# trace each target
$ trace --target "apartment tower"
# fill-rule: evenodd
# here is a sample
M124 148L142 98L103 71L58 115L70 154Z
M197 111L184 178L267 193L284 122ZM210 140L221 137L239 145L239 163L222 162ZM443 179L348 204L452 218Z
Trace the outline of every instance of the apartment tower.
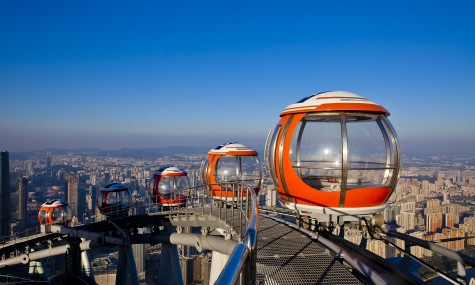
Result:
M6 151L1 151L0 154L0 236L2 237L10 235L10 183L9 160L9 153Z

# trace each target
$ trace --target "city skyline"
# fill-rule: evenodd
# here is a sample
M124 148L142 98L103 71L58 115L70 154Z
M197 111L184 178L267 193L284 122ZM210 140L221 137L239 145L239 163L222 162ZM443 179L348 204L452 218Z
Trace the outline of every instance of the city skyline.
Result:
M107 0L100 3L55 1L46 3L28 1L23 3L6 2L0 3L0 98L3 107L0 113L0 149L13 152L59 148L77 148L94 147L106 149L188 146L212 147L228 141L238 141L255 148L263 148L267 133L278 121L280 112L287 106L311 94L332 90L343 90L353 92L382 105L391 112L390 119L400 137L402 153L475 154L475 31L475 3L463 0L454 4L436 0L429 5L408 2L384 3L373 1L361 3L346 1L335 3L302 2L297 5L284 2L260 3L242 2L238 4L209 1L202 2L118 4Z
M194 187L175 190L177 196L185 193L186 201L192 201L193 197L205 196L209 191L207 186L203 187L199 179L203 156L196 154L173 154L153 159L149 157L136 158L102 154L90 152L80 153L65 152L61 154L49 152L45 153L38 152L9 160L12 188L10 209L12 234L16 240L26 226L30 229L43 221L37 221L38 209L47 218L45 202L55 199L67 201L73 216L71 225L81 225L80 231L86 227L87 237L102 230L98 223L108 216L102 210L110 201L100 194L110 181L123 181L132 198L130 215L143 213L152 218L156 204L164 211L165 202L149 204L151 192L149 187L153 184L155 190L163 188L150 180L160 165L175 165L185 169ZM423 241L437 242L439 246L470 256L474 254L474 237L475 157L460 156L406 158L408 167L401 170L401 177L389 200L389 205L380 213L386 224L385 228L397 233L409 235ZM353 225L344 229L344 238L365 250L386 259L403 260L401 253L395 246L409 251L432 266L437 266L439 260L434 251L411 245L406 246L408 240L397 240L393 238L370 235L360 228ZM88 254L95 280L100 284L108 282L104 278L120 276L120 250L112 249L108 251L91 249ZM154 281L161 280L169 271L157 271L157 264L163 264L163 259L158 259L155 244L147 245L153 238L140 238L146 246L132 249L140 281L145 275ZM272 178L266 175L259 190L259 205L263 211L281 208ZM185 260L180 266L184 277L192 257L194 263L201 264L201 257L209 265L212 260L212 254L199 254L182 248L176 253ZM210 274L194 271L193 275L186 275L189 280L208 280ZM201 207L202 203L187 202L186 206L174 209L180 213L186 213L196 205ZM130 231L135 239L154 230L141 230L134 226ZM29 189L28 199L21 199L25 179ZM283 243L281 230L266 230L265 223L262 232L274 232ZM220 207L210 201L210 207L217 206L210 213L221 213ZM26 209L27 218L19 218L21 208ZM45 265L45 276L51 276L51 267ZM291 222L292 217L287 209L284 216ZM336 227L334 234L340 236L342 228ZM445 272L455 271L455 267L444 267ZM271 249L283 253L285 247ZM262 256L268 261L269 252L265 252ZM416 271L426 278L425 270ZM197 230L183 233L204 233ZM258 242L268 242L267 236ZM109 240L102 233L101 240ZM154 271L153 275L140 274ZM195 226L197 219L190 219ZM51 256L42 264L48 264ZM159 244L159 249L163 247L164 242ZM266 219L266 214L258 220ZM236 219L230 218L233 225ZM231 210L226 213L240 212ZM296 256L303 251L297 250ZM305 248L310 244L305 241ZM8 251L6 256L12 258ZM118 220L117 225L124 221Z

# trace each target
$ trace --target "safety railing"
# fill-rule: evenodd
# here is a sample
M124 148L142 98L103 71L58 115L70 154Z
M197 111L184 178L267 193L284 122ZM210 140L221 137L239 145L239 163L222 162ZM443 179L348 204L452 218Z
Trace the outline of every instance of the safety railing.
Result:
M39 234L40 234L40 229L39 224L38 226L24 230L25 231L15 233L15 235L13 236L2 236L0 239L0 248L2 244L11 243L15 241L22 241L27 240L33 236Z
M473 274L468 274L470 269L475 268L474 248L472 247L468 253L452 250L432 242L420 239L406 234L388 230L387 228L378 228L382 235L374 235L373 229L368 232L372 240L378 240L394 248L403 255L402 259L397 258L387 263L399 270L414 278L427 282L434 280L434 284L471 284ZM371 267L367 265L358 257L358 253L354 250L350 252L343 250L339 243L334 239L327 239L322 235L304 228L312 226L305 221L299 221L295 213L287 209L276 207L260 207L261 214L271 219L278 221L305 233L311 237L317 240L335 253L344 252L338 255L355 270L372 281L377 284L385 284L385 276L376 274ZM429 260L427 256L419 257L411 253L411 248L418 247L418 252L424 251L432 255ZM461 238L452 238L447 240L454 242L461 242L472 237L465 237ZM402 240L404 245L403 247L398 246L396 239ZM370 223L366 227L371 228ZM362 251L366 248L362 246Z
M236 284L241 276L242 283L247 284L255 284L256 278L257 244L257 229L259 216L257 194L253 188L247 186L247 192L250 193L250 206L249 217L246 231L243 238L243 241L237 245L220 275L216 283L217 285L232 284Z
M103 209L103 212L108 214L96 218L96 221L124 216L147 214L151 215L156 214L175 216L185 216L193 214L214 216L228 225L238 234L235 238L239 242L232 253L224 269L218 278L215 284L236 284L240 278L244 284L254 284L257 254L256 248L257 244L257 230L259 213L258 208L258 196L255 189L243 183L225 183L213 185L201 185L196 187L178 190L167 195L150 197L138 199L127 205L115 205Z
M136 199L129 203L123 204L115 204L100 208L103 214L94 216L95 222L120 218L128 216L149 214L150 215L156 214L174 216L185 216L193 214L213 216L227 223L238 235L237 240L243 236L247 223L249 223L248 215L250 208L251 193L255 190L240 183L223 183L225 184L204 185L183 189L177 190L173 192L149 197L149 196Z
M475 258L450 249L429 241L424 240L402 233L388 230L384 228L379 228L383 233L389 237L390 237L405 241L405 248L401 248L392 242L387 242L404 253L405 261L404 258L401 266L407 266L408 259L411 259L420 264L422 268L426 268L428 275L432 275L432 278L439 277L446 282L453 284L467 284L471 281L467 280L467 274L466 272L468 268L475 268ZM416 246L425 249L447 261L443 261L446 268L449 268L448 272L437 267L412 254L411 253L410 248ZM450 269L456 269L456 276L450 276ZM463 242L463 239L453 238L454 242L458 240ZM454 263L455 266L449 265L446 263Z
M238 242L223 271L217 280L216 284L235 284L240 278L242 283L249 284L255 283L255 273L257 254L256 250L257 236L257 227L259 214L256 189L242 183L237 182L212 185L200 185L166 194L160 193L161 196L145 197L133 200L129 203L115 204L101 208L102 215L98 215L94 218L94 222L124 218L136 215L168 215L170 219L178 219L182 220L189 216L197 215L213 217L208 220L218 221L219 226L226 226L225 239L234 239Z

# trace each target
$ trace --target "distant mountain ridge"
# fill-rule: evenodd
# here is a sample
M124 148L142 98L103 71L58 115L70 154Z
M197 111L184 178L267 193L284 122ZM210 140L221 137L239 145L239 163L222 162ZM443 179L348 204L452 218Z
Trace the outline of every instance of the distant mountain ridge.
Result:
M45 153L48 151L55 155L78 154L91 154L100 156L129 157L138 159L151 158L157 158L170 155L184 154L188 155L195 154L206 154L212 147L198 146L166 146L168 147L144 148L123 148L115 150L106 150L98 148L87 148L67 149L55 148L36 151L18 152L11 152L10 155L12 159L21 159L36 153Z

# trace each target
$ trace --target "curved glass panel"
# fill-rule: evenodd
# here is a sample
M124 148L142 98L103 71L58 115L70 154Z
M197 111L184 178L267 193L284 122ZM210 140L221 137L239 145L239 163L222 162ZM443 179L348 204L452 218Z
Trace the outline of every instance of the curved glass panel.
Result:
M400 163L396 143L397 145L397 136L392 127L390 122L386 118L382 117L380 126L384 130L383 134L388 134L388 154L389 158L387 162L387 169L384 176L383 181L384 184L390 187L395 187L399 173L398 171Z
M40 223L42 224L46 224L47 222L47 210L40 210Z
M106 195L106 206L113 206L117 204L117 197L116 192L108 192Z
M296 127L292 136L290 154L293 168L302 180L308 185L313 188L324 191L339 191L341 187L342 161L342 146L340 116L332 115L316 115L312 114L306 116Z
M259 167L259 163L258 158L257 156L242 156L240 157L241 163L241 180L248 184L252 187L254 188L258 188L260 187L261 175Z
M171 176L165 176L161 178L158 185L158 189L160 194L168 194L172 193L173 189L173 177Z
M361 115L348 115L346 119L347 121L346 125L348 142L348 174L347 189L369 186L384 186L384 180L386 169L386 165L388 157L387 148L385 136L385 129L381 127L379 116Z
M68 221L70 221L72 218L72 212L69 206L67 207L65 207L63 211L63 217L65 222Z
M62 221L63 219L63 213L62 209L64 208L53 208L53 210L51 214L51 217L54 223L55 222Z
M124 207L128 207L130 202L131 196L129 191L127 190L128 191L123 191L117 192L118 202L118 204L122 205Z
M101 192L100 192L97 197L96 202L96 206L99 208L101 208L103 203L104 194Z
M179 190L186 189L190 187L189 185L189 181L187 176L176 176L175 179L175 190Z
M389 187L394 186L397 174L398 161L395 136L389 123L384 116L378 115L350 113L330 114L308 114L297 126L293 134L291 143L290 156L294 170L303 181L312 188L324 191L337 191L356 188L376 186L383 187ZM347 177L346 183L342 183L342 177Z
M271 135L269 132L269 136L270 134L272 139L268 140L268 145L266 145L265 154L266 159L267 159L266 163L267 171L269 171L270 169L272 179L274 186L278 187L279 183L277 179L276 167L275 162L275 151L277 142L277 138L282 126L281 124L278 124L275 128Z
M147 184L147 191L149 196L151 196L151 197L156 195L154 190L155 182L156 184L156 180L153 176L152 179L151 177Z
M209 184L209 181L207 181L207 176L209 161L207 157L204 161L203 159L200 169L200 173L199 178L200 176L200 182L203 184Z
M218 159L216 166L216 171L215 169L216 176L215 178L218 183L234 182L238 181L237 180L238 161L236 156L223 156Z

